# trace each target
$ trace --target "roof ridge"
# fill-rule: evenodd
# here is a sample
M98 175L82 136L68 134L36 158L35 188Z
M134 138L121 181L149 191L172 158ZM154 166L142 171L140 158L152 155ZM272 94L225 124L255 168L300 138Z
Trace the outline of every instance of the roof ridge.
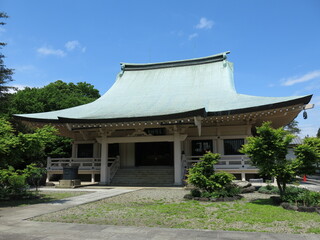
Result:
M221 53L209 56L198 58L189 59L173 61L164 62L152 63L120 63L122 72L123 71L146 70L151 69L155 69L173 67L187 66L194 65L209 63L221 61L225 60L227 58L226 55L230 53L230 51L226 51Z

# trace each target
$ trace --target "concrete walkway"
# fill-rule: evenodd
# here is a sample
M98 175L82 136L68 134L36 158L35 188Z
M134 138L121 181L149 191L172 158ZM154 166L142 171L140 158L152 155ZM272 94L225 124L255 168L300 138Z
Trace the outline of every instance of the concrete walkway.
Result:
M61 240L85 240L90 239L94 240L103 239L128 239L132 240L145 239L178 240L197 239L201 240L212 239L252 239L299 240L303 239L314 240L319 239L319 235L309 235L277 234L242 232L214 231L158 228L117 226L104 225L84 224L62 223L48 223L31 221L26 219L51 212L57 211L82 204L99 200L105 198L127 193L133 191L140 189L138 188L91 189L87 188L85 189L75 189L71 191L92 191L91 193L49 203L31 205L22 207L6 208L0 209L0 240ZM49 190L55 191L53 188Z

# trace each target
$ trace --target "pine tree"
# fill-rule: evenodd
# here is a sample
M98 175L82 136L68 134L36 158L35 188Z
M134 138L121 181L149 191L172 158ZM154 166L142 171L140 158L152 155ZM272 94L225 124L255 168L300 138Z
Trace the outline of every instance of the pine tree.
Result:
M5 100L6 94L12 87L6 85L6 84L14 79L12 79L13 69L7 68L4 63L4 60L5 56L1 53L0 54L0 97L1 101ZM8 18L8 16L6 13L2 12L0 12L0 18ZM0 49L2 49L6 44L7 43L1 42L0 43ZM0 21L0 25L4 25L7 24L1 21Z

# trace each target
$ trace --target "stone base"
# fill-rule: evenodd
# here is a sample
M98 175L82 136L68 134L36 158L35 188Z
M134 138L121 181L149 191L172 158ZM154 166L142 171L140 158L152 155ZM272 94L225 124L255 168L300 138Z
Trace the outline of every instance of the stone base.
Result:
M52 182L46 182L45 186L54 186L56 185Z
M79 179L76 179L72 180L59 180L59 185L55 187L62 188L74 188L80 186L81 186L81 180Z

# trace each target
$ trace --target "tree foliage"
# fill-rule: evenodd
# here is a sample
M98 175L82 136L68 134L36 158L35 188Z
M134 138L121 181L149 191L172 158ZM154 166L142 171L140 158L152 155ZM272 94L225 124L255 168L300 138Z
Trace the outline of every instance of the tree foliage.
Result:
M28 186L26 182L26 176L18 171L16 171L13 167L9 167L5 169L1 169L0 174L0 200L4 200L17 199L25 197L27 193Z
M28 87L24 89L19 91L12 95L11 104L11 108L10 113L31 113L44 112L58 110L72 107L88 103L93 101L100 97L99 91L92 85L88 83L84 82L80 82L76 84L72 83L67 83L59 80L45 86L41 88L30 88Z
M33 133L16 133L10 123L4 119L0 119L0 169L5 167L12 166L22 169L27 165L31 163L37 162L43 164L46 156L45 151L48 144L54 141L56 137L57 130L51 126L45 126L45 127L36 129Z
M8 91L13 87L7 86L7 82L8 83L14 79L12 79L13 69L7 68L4 62L4 60L5 56L1 53L0 54L0 103L1 101L0 108L0 113L4 111L9 104L8 103ZM6 13L2 12L0 12L0 19L4 18L8 18L8 16ZM2 42L0 42L0 49L6 45L6 43ZM4 25L6 24L2 21L0 21L0 25Z
M257 136L247 138L247 143L242 146L241 152L247 154L250 158L252 165L257 166L261 174L269 176L276 177L281 198L285 195L286 188L287 184L293 180L295 176L306 171L308 167L315 163L316 158L309 158L315 155L314 149L308 145L299 146L298 150L296 151L297 159L291 160L287 159L286 156L288 152L288 147L294 136L282 128L273 129L270 122L264 122L261 127L257 127Z
M298 162L299 162L298 174L301 175L313 174L316 170L317 168L317 164L320 163L320 139L318 138L312 137L308 138L305 138L303 144L297 146L294 151Z
M7 94L7 104L3 104L0 110L0 116L9 119L12 114L23 113L33 113L47 111L52 111L76 106L81 104L85 104L93 101L100 97L99 91L92 85L85 82L80 82L76 84L72 83L66 83L60 80L59 80L41 88L27 88L11 94ZM55 136L52 140L46 144L45 151L45 156L56 157L69 157L71 153L71 139L66 137L59 136ZM23 125L19 122L10 120L14 123L15 130L27 134L35 132L27 126ZM27 153L23 153L25 161L31 163L31 158ZM44 161L41 156L41 160L33 157L34 162ZM6 109L4 105L7 105Z
M317 138L320 138L320 128L319 128L316 135Z
M36 188L36 192L38 192L38 189L40 185L40 183L43 177L46 172L46 169L42 167L39 167L34 163L31 164L26 166L26 167L22 172L26 177L27 180L31 182L32 185Z
M36 187L36 194L38 194L38 189L40 181L45 173L45 169L41 167L37 167L36 164L29 164L25 169L21 170L16 170L11 166L1 169L0 174L0 201L2 200L19 199L24 198L28 198L32 197L34 192L27 191L29 190L28 180L32 183L32 185Z

